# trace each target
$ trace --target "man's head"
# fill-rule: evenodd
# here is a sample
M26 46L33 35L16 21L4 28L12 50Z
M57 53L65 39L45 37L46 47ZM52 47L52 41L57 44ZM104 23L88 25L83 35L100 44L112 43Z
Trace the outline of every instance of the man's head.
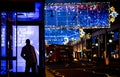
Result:
M30 45L30 40L28 39L26 39L26 44L29 45Z

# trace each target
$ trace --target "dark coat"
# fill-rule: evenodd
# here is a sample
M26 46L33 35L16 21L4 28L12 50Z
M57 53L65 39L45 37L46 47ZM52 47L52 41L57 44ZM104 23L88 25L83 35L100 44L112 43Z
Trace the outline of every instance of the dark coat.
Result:
M37 63L37 60L35 50L33 46L31 45L27 45L23 47L21 52L21 56L26 60L26 63L30 64Z

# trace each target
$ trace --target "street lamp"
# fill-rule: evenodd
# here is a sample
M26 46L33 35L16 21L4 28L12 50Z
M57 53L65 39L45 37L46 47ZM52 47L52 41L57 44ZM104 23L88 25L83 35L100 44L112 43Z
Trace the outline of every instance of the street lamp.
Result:
M95 46L98 46L98 43L96 43Z
M112 39L109 39L109 43L112 43Z

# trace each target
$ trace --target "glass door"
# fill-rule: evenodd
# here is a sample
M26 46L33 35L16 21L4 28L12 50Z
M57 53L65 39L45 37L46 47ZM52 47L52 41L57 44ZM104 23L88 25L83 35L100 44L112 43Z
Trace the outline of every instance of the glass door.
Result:
M27 40L25 39L30 39L32 47L33 46L34 46L36 55L37 57L37 64L39 67L39 26L37 25L17 25L17 29L15 25L13 28L13 40L16 40L14 41L13 42L13 51L18 51L16 52L18 53L14 52L13 56L14 55L18 54L17 55L17 72L25 72L25 60L21 57L21 53L22 47L24 47L26 45L25 41ZM13 66L16 66L14 64L13 64ZM14 71L15 71L15 67L14 67ZM16 49L17 47L17 50Z
M17 72L16 68L17 66L17 62L16 64L17 60L16 62L17 58L16 55L13 55L14 52L17 52L15 51L13 51L13 31L12 33L13 29L13 25L14 26L17 24L13 21L16 21L15 17L14 19L13 16L14 12L2 12L0 13L1 17L1 23L0 27L1 25L0 29L1 35L1 39L0 37L1 41L0 40L1 44L0 51L1 49L0 56L0 68L1 66L0 71L0 75L7 75L8 76L13 75L13 72ZM13 68L13 63L15 66L14 70Z
M16 51L18 51L12 55L16 55L17 53L17 72L21 72L24 73L25 71L25 60L21 57L21 53L22 47L24 47L26 45L25 41L27 40L25 39L30 39L32 47L33 46L34 46L36 55L37 57L37 66L39 66L39 46L40 48L39 44L40 43L39 40L40 35L39 37L40 32L39 27L40 24L39 23L42 19L42 12L43 4L39 2L35 2L35 11L33 12L18 12L15 14L17 18L17 25L13 27L13 41L14 39L13 44L13 50ZM30 71L31 73L31 70Z
M19 73L24 73L25 71L25 61L21 56L21 51L23 46L25 46L25 43L26 39L30 39L31 40L31 44L35 47L35 52L37 57L37 61L38 71L43 77L45 76L44 55L44 25L42 19L43 21L43 3L39 2L35 2L35 10L31 12L17 12L19 11L11 12L0 12L0 19L1 17L0 23L1 21L0 30L1 35L0 41L1 45L0 43L0 77L7 75L6 77L10 76L10 77L14 76L16 77L16 74Z

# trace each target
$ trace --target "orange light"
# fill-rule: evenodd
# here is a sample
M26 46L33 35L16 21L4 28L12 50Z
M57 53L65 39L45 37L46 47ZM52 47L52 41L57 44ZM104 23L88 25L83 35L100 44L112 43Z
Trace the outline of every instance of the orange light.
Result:
M110 58L106 57L105 62L106 65L109 65L109 59Z

